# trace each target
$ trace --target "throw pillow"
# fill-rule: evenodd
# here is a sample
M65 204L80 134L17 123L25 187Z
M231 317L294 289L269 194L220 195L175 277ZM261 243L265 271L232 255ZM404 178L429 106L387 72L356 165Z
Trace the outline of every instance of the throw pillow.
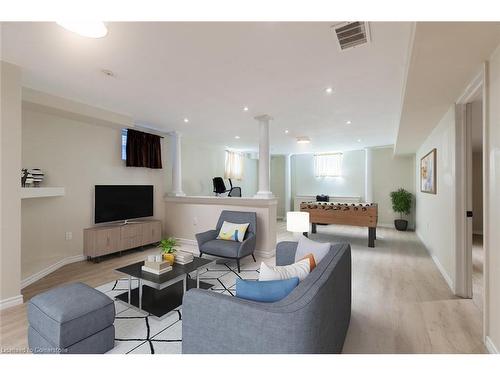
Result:
M295 277L287 280L260 281L236 279L236 297L259 302L276 302L286 297L299 283L299 279Z
M295 261L297 261L304 258L307 254L312 253L314 257L316 264L319 264L324 257L326 256L330 249L331 243L322 243L311 240L304 236L301 236L299 239L297 249L295 256Z
M310 272L310 263L308 259L304 259L300 261L290 265L282 266L269 266L262 261L259 274L259 281L281 280L288 279L294 277L298 277L300 281L306 278Z
M316 264L314 256L312 253L308 253L303 259L308 259L310 264L310 271L311 273L316 266Z
M216 239L228 240L242 242L245 236L249 223L239 224L224 221L222 226Z

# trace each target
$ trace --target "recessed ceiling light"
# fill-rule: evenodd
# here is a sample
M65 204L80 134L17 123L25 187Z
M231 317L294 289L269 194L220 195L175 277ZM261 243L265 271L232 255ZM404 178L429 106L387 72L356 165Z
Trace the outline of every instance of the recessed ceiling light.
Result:
M288 128L286 131L285 129L285 134L288 134L289 132Z
M351 121L349 120L345 123L348 125L352 124L351 123Z
M331 94L333 92L333 88L331 87L328 87L328 89L327 87L325 91L327 94Z
M245 106L243 109L244 112L245 110L245 112L249 110L249 108Z
M363 140L360 139L358 139L357 142L359 143Z
M306 136L300 136L302 137L297 137L297 143L300 144L306 144L310 143L310 138Z
M233 138L237 139L240 139L240 136L237 135Z
M99 38L103 37L107 35L107 29L104 23L100 21L94 22L82 22L65 21L61 22L57 22L58 25L70 31L85 37L94 38Z
M188 123L189 121L189 119L188 118L184 118L183 122L184 120L184 123Z

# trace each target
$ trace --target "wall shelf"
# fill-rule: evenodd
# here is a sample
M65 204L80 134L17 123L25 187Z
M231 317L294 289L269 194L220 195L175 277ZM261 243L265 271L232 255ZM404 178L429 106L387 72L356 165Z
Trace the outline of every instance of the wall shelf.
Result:
M65 195L65 187L22 187L21 190L21 199L34 198L52 197L63 196Z

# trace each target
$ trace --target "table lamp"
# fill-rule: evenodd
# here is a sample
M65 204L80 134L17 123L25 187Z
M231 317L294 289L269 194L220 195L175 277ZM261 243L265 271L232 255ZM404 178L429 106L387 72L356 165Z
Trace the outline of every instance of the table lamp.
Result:
M287 213L287 231L294 233L294 237L299 238L303 233L307 238L307 234L309 230L309 212L292 211Z

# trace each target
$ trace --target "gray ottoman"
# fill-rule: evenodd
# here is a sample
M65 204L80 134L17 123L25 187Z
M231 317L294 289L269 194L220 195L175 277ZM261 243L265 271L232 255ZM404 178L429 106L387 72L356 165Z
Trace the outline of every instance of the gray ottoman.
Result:
M83 353L92 354L105 353L114 347L114 340L115 334L114 327L115 311L114 302L106 295L82 283L74 283L50 290L34 297L28 302L28 319L29 323L28 336L29 347L33 353Z

